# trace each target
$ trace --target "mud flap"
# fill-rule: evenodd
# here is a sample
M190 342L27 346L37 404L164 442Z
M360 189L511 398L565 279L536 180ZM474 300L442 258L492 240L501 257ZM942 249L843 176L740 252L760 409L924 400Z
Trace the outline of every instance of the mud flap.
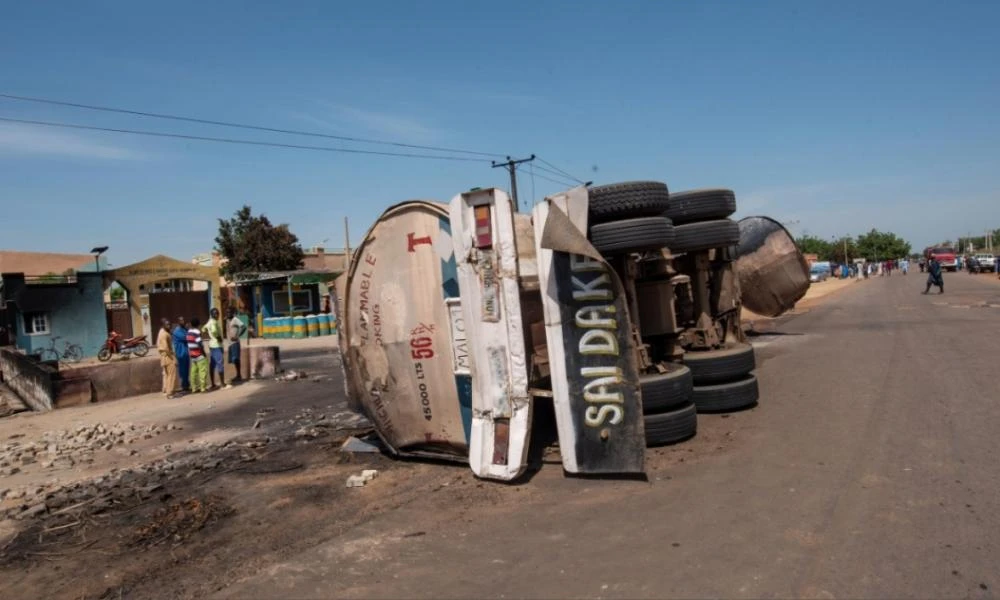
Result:
M611 474L640 473L644 471L645 437L637 360L624 288L616 273L587 240L588 190L579 186L536 205L533 212L538 263L557 426L563 465L566 472L584 474Z
M531 404L528 389L528 366L520 296L517 239L515 234L513 202L504 192L492 188L458 195L451 201L450 214L459 285L462 291L461 307L465 333L472 342L468 347L469 366L472 374L472 420L469 448L469 465L478 477L512 481L526 470L531 424Z

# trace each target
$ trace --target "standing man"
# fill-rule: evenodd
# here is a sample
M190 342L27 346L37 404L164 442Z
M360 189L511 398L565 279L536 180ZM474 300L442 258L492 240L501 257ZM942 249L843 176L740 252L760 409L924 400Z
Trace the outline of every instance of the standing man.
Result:
M191 318L190 328L187 333L188 352L190 359L190 377L191 389L193 393L203 392L207 391L208 362L205 355L200 329L200 321L197 317Z
M235 309L231 307L227 311L227 326L229 342L228 353L228 359L229 363L234 365L236 372L232 382L236 383L242 381L241 362L241 345L240 341L242 336L247 330L246 325L237 317Z
M190 362L188 353L187 332L186 321L184 317L178 317L172 333L174 351L176 357L178 374L181 385L182 391L186 392L190 391L190 385L189 374Z
M925 294L929 293L931 286L934 285L940 288L940 294L943 294L943 283L942 270L940 264L932 254L927 266L928 272L928 276L926 288L923 293Z
M219 319L220 313L217 308L212 308L210 312L210 318L202 330L203 334L208 338L210 362L209 365L209 375L212 389L216 389L216 373L219 377L219 386L225 387L223 351L223 328Z
M169 320L164 317L161 321L161 328L157 337L157 347L161 362L163 383L163 393L167 399L174 399L177 386L177 362Z

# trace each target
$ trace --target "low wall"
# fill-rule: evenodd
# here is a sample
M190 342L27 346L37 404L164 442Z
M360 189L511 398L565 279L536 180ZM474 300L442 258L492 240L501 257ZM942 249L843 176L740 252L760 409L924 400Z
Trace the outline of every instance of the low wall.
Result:
M90 380L92 395L90 401L99 402L114 400L132 396L162 391L162 370L159 357L151 357L125 359L113 358L110 362L84 366L65 370L59 373L63 384L81 380ZM57 406L68 406L79 401L67 398L65 404L60 399Z
M25 404L37 411L47 411L55 407L56 389L54 382L56 375L55 369L40 363L25 355L15 351L6 349L0 349L0 375L5 384L19 396Z

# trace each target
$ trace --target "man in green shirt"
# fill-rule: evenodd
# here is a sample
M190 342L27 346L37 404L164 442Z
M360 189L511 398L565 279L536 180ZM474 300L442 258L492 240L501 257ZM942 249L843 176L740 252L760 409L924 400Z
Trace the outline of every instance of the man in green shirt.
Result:
M223 328L219 318L220 314L218 308L212 308L210 312L210 318L201 331L208 340L210 358L209 373L211 380L211 389L217 388L215 381L217 373L219 378L219 385L225 387L224 368L223 345Z

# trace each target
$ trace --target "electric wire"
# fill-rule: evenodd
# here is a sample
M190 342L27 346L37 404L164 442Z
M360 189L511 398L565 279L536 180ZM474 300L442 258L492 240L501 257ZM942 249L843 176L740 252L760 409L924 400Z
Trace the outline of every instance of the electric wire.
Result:
M432 151L493 157L502 157L502 154L444 147L432 146L366 138L329 134L300 130L279 128L200 118L177 115L111 107L4 93L0 93L0 98L19 101L47 104L81 109L187 122L276 133L324 138L359 143L377 144Z
M0 116L0 121L51 127L127 134L167 138L258 146L305 150L411 158L468 162L490 162L489 158L480 158L369 150L327 146L319 146L299 144L294 144L235 138L227 138L120 128L103 127L61 122L22 119Z
M567 178L580 184L584 184L584 181L570 174L564 170L556 166L550 162L540 157L535 156L539 161L558 172L561 175Z

